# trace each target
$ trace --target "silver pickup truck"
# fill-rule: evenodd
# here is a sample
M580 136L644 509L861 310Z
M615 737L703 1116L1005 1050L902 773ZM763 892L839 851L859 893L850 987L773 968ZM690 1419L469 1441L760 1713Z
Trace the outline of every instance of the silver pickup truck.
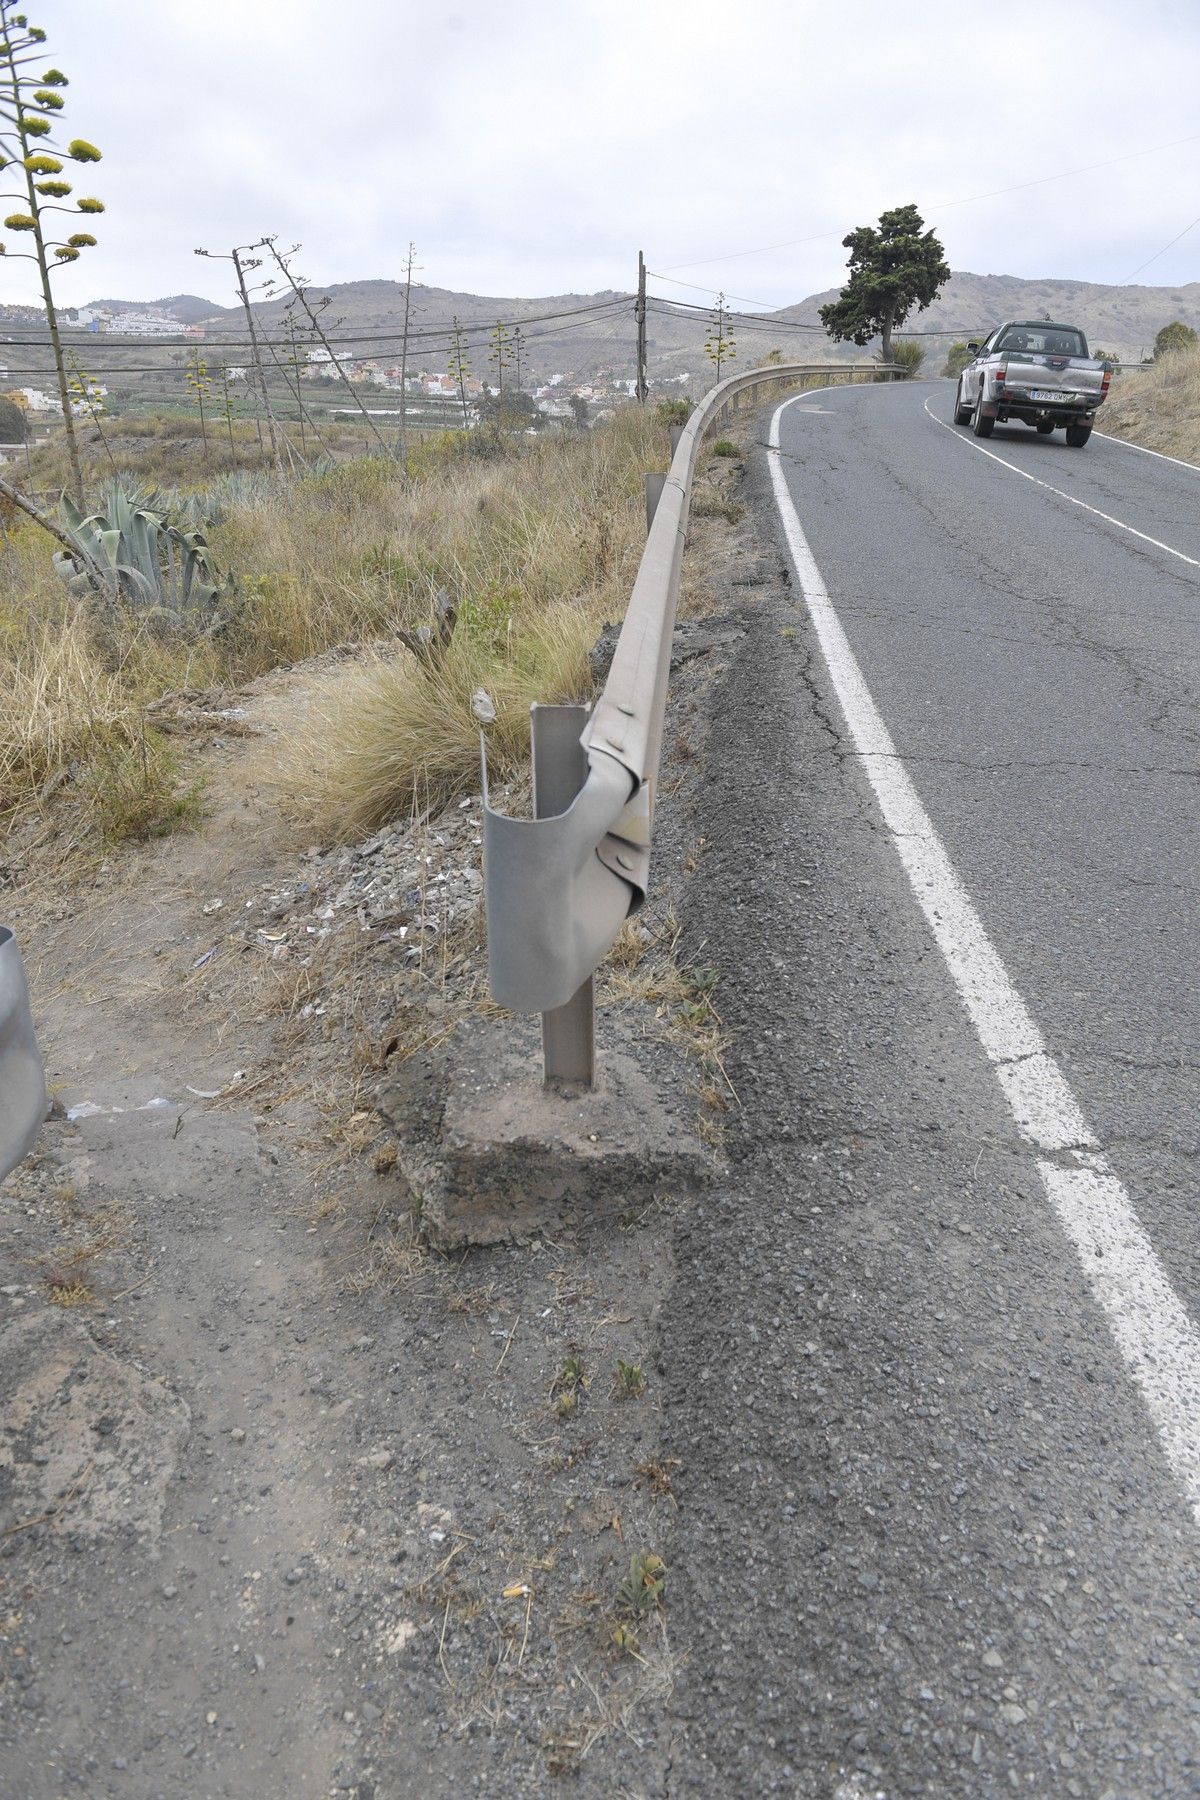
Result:
M970 424L977 438L991 437L996 421L1021 420L1045 436L1064 425L1067 445L1083 448L1091 434L1096 410L1108 394L1112 370L1089 356L1085 334L1078 327L1044 321L1021 321L1002 324L982 343L967 343L973 358L960 373L953 409L954 424Z

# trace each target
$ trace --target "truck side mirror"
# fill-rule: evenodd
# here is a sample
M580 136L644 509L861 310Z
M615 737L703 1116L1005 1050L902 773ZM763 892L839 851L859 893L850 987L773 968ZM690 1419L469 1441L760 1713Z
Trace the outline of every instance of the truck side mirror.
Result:
M977 353L981 347L980 343L975 341L968 341L965 347L969 353Z

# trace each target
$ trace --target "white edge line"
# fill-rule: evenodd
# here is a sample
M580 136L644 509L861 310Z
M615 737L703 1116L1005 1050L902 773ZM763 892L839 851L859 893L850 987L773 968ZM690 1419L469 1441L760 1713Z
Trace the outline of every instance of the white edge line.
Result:
M1094 427L1097 435L1105 440L1170 463L1200 474L1200 465L1166 454Z
M1048 1199L1077 1256L1131 1376L1140 1390L1170 1465L1200 1525L1200 1336L1170 1283L1120 1181L1099 1149L1070 1088L1009 976L892 743L833 606L795 510L784 474L779 428L787 400L772 415L768 443L769 467L789 553L842 713L911 886L996 1074L1022 1137L1034 1148Z
M928 398L923 405L926 415L938 426L951 432L957 442L969 449L977 451L1013 473L1139 539L1166 552L1192 567L1200 568L1200 559L1195 558L1143 532L1037 477L993 451L986 449L975 438L967 439L951 424L930 411Z

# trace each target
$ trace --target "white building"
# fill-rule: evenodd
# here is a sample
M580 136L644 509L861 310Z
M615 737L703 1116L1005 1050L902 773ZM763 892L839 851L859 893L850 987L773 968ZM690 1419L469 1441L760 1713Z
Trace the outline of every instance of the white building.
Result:
M61 412L61 407L58 399L53 399L43 391L30 387L24 387L17 390L24 398L30 412Z

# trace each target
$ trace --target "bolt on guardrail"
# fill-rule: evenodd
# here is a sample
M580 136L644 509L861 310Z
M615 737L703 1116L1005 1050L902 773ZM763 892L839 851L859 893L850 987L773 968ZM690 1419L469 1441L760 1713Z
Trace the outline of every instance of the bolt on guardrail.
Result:
M520 819L497 813L488 802L486 745L483 754L485 908L491 993L502 1006L543 1015L544 1081L590 1087L595 1073L593 976L624 921L645 900L676 606L696 461L704 436L746 395L755 408L763 386L795 386L813 377L892 378L900 371L889 364L782 364L734 375L712 388L675 436L669 472L646 475L647 541L604 687L593 708L536 706L532 709L534 818Z

